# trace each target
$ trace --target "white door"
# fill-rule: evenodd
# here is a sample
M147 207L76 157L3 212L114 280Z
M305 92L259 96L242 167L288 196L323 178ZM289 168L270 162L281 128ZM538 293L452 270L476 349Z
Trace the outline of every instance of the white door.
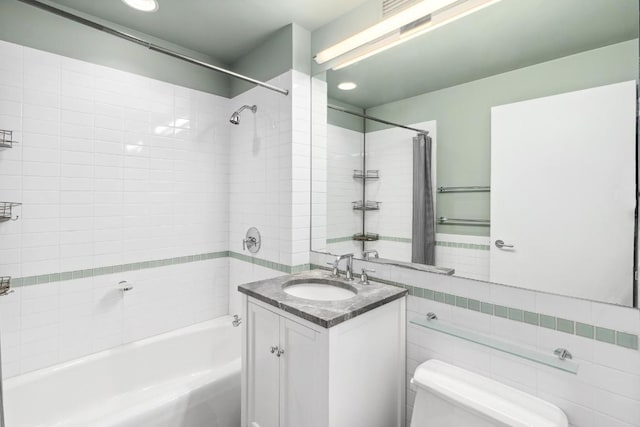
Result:
M281 427L313 427L326 426L328 418L326 400L328 388L327 346L322 343L324 335L290 320L281 317L280 341L283 352L281 356L280 403Z
M279 326L280 316L254 304L248 303L248 327L247 370L248 386L247 407L248 427L278 427L279 423L279 359L276 352L272 352L272 347L279 346Z
M539 290L622 304L631 305L634 243L635 175L635 115L636 83L632 81L495 107L491 110L491 228L490 281ZM499 240L514 247L499 249L494 243Z

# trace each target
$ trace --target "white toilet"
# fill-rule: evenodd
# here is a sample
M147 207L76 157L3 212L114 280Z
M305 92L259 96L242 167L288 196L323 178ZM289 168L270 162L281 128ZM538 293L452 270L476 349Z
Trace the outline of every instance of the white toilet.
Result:
M497 426L558 427L568 427L568 421L564 412L553 404L493 380L437 360L433 359L422 364L417 368L411 381L417 388L417 392L410 427L493 427Z

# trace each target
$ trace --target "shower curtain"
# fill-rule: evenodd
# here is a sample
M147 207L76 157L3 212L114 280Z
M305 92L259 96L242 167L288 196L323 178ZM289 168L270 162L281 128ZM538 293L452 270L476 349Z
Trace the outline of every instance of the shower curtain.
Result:
M432 156L432 141L430 137L424 134L418 134L413 140L413 204L412 227L412 262L430 265L435 265L435 220L431 166Z

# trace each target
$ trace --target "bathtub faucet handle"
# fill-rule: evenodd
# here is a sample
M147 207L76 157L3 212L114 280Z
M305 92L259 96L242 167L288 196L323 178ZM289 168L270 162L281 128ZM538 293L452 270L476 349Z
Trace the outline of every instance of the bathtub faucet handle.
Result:
M240 315L235 314L233 317L232 325L235 327L237 327L242 323L242 319L238 316Z
M119 284L121 286L120 290L124 293L123 294L132 290L133 290L133 286L126 281L120 281Z

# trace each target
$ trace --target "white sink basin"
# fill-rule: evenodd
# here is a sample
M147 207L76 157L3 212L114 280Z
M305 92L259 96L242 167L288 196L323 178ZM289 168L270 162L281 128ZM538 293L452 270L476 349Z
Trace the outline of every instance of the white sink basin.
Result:
M295 297L319 301L333 301L349 299L357 295L357 292L353 290L325 283L302 282L289 285L283 288L284 292Z

